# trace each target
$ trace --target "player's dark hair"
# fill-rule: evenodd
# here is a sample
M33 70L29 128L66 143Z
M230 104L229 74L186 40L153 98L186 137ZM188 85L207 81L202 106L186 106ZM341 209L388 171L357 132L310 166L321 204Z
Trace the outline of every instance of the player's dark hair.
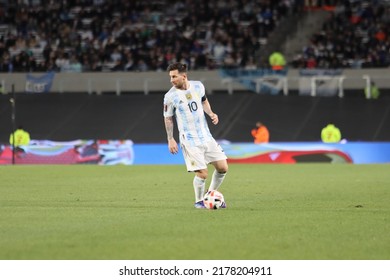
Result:
M170 64L167 68L167 71L171 71L178 70L179 73L186 73L187 71L187 65L179 62L178 62Z

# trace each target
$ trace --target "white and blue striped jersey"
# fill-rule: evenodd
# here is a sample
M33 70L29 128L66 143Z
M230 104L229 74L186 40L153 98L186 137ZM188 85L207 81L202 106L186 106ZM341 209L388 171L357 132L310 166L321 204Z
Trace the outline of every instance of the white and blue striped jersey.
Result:
M179 132L180 143L191 146L198 146L206 143L213 139L209 129L203 108L202 102L202 98L205 98L205 89L203 84L199 81L189 81L189 88L186 90L181 90L173 87L164 95L164 117L170 117L175 116Z

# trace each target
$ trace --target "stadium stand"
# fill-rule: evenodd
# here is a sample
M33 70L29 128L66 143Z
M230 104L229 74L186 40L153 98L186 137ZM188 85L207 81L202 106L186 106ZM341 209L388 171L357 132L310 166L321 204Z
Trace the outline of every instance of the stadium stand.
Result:
M0 72L79 71L141 71L166 69L166 65L174 61L185 61L193 69L214 69L221 66L233 67L252 67L259 59L259 52L266 43L269 35L282 18L293 10L297 10L295 1L278 0L214 1L177 0L165 1L154 0L150 1L93 0L75 1L54 1L44 0L22 1L11 1L3 0L0 4L0 55L1 59Z
M325 21L321 30L312 34L310 41L298 55L293 59L292 64L294 68L353 68L390 67L390 1L374 1L350 0L346 1L336 9L329 12L329 18Z
M308 22L316 23L317 12L321 10L321 16L328 15L338 24L324 22L324 30L312 36L314 42L293 65L299 68L307 68L309 57L313 59L316 66L347 68L389 66L389 1L363 1L355 0L343 1L243 0L218 1L174 0L167 1L75 0L60 1L44 0L0 0L0 72L99 72L130 71L165 71L167 64L173 61L183 61L189 64L191 70L215 70L220 67L251 69L261 66L269 58L266 54L282 44L283 39L299 21L302 13L313 15ZM354 141L389 141L389 99L367 100L363 97L363 89L355 89L361 97L348 99L304 96L268 96L247 91L236 94L210 94L215 109L222 121L220 125L212 128L216 138L237 142L251 142L250 129L259 118L269 127L272 141L319 141L319 130L335 118L346 139ZM79 139L129 139L139 143L166 142L162 118L162 94L89 95L85 92L52 94L17 94L17 122L21 122L30 131L33 138L60 141ZM0 142L7 142L11 125L9 96L0 94ZM344 35L337 37L337 44L343 48L336 47L333 35L337 32ZM306 2L317 2L315 6L303 8ZM358 44L348 44L345 40L360 40ZM310 26L307 34L318 27ZM351 32L351 27L357 27L355 32ZM168 89L163 87L160 94Z
M388 67L390 62L389 53L389 1L383 0L371 1L351 0L345 1L261 0L202 1L192 0L150 1L92 0L74 1L22 0L17 1L1 0L0 5L0 72L31 72L60 71L64 72L99 71L147 71L164 70L171 61L183 61L190 65L190 69L215 69L221 67L239 67L248 69L267 66L268 54L283 44L287 34L310 14L320 10L327 11L329 18L324 24L322 30L312 35L310 44L306 45L304 50L293 58L287 57L293 67L306 68L314 67L331 68ZM317 13L309 27L301 25L300 36L316 22L321 22L320 18L325 13Z

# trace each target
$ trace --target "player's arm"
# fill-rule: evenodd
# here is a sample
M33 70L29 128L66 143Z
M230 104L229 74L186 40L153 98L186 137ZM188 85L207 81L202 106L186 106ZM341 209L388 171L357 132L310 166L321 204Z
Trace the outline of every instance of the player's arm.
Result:
M174 124L173 117L171 116L169 117L164 117L165 129L166 129L168 144L169 151L173 154L176 154L178 151L178 146L176 141L174 138L173 134L174 128Z
M213 112L211 108L211 106L206 96L203 96L202 101L203 109L206 114L211 118L212 122L214 125L218 124L219 120L218 115Z

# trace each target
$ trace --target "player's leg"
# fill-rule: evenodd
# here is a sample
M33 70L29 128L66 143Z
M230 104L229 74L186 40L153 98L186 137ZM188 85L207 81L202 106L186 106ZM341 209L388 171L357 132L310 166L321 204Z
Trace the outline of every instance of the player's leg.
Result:
M210 163L215 167L214 173L213 171L211 182L208 190L218 190L225 178L228 168L227 160L225 159L226 160L221 160ZM227 208L225 200L220 207L223 208Z
M227 158L221 146L215 141L212 141L207 145L206 160L213 165L215 169L213 173L210 185L208 191L217 190L222 184L228 171L228 167ZM224 202L221 206L221 208L226 208L226 203Z
M228 170L228 167L227 160L221 160L210 163L214 166L215 169L212 175L212 177L210 185L209 190L216 190L221 186L222 182L223 182Z
M205 190L205 185L208 174L207 167L203 154L205 152L201 148L197 147L189 147L182 145L181 147L183 152L183 156L185 161L188 172L196 172L193 181L193 185L195 197L195 208L205 208L203 204L203 198Z
M204 208L203 199L203 198L205 191L205 187L207 176L207 169L203 169L201 170L196 170L193 182L194 191L195 195L195 204L194 204L196 208Z
M212 178L210 185L209 190L217 190L221 185L228 171L228 167L227 158L221 146L215 141L211 141L207 146L206 157L207 162L211 163L214 167L215 169L213 173Z

